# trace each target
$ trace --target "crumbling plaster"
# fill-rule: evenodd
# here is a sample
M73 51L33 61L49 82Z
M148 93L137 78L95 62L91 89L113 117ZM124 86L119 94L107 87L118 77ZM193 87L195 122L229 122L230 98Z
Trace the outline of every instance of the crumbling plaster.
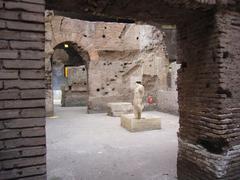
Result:
M81 49L88 53L89 57L88 75L89 95L89 100L88 107L89 112L105 112L107 109L107 102L126 101L131 101L132 97L132 92L134 81L139 80L143 80L146 86L146 95L145 97L146 109L151 109L156 108L159 100L157 97L159 89L166 91L168 89L167 84L167 74L169 70L169 60L167 56L165 43L164 42L164 34L155 27L148 25L142 25L118 23L92 22L78 20L60 16L54 16L54 11L46 11L46 42L45 46L46 58L46 64L48 64L56 46L61 43L66 42L73 42ZM154 97L154 104L149 106L146 102L146 97L150 95ZM48 65L47 66L46 76L51 76L51 67L48 74ZM49 92L51 89L50 81L48 81Z

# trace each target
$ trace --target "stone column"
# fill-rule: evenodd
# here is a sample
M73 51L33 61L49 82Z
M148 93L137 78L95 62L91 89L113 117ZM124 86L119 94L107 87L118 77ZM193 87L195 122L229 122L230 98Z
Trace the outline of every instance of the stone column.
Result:
M178 73L178 85L180 113L179 145L178 160L177 166L178 170L178 180L205 180L209 179L235 180L240 179L240 88L240 32L240 14L236 12L228 10L219 10L216 12L210 12L188 19L185 23L178 27L178 50L179 60L181 67Z

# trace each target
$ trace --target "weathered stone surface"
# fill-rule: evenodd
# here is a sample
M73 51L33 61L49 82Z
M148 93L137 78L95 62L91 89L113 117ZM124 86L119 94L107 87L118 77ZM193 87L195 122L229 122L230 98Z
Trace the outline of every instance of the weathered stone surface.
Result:
M125 114L129 114L133 112L133 108L132 103L124 102L118 102L114 103L109 103L107 104L108 108L108 112L107 110L109 116L117 117L121 117L120 116Z
M156 117L147 116L143 114L141 119L136 119L134 116L134 114L130 114L126 115L122 115L121 118L121 126L131 132L147 131L150 130L157 130L161 129L161 122L160 118Z
M146 85L146 93L144 97L144 104L147 109L157 109L158 100L157 95L158 89L165 91L176 91L175 87L168 87L167 81L168 67L169 63L164 42L164 34L155 27L147 25L143 25L95 22L91 22L72 19L60 16L52 16L53 12L49 11L46 14L46 20L45 24L46 30L46 37L45 52L50 55L45 59L46 68L47 86L51 91L52 68L50 61L51 54L53 54L53 59L58 59L56 62L65 61L67 55L59 51L61 55L57 56L53 48L61 43L66 42L76 43L76 48L82 48L88 55L87 61L88 65L86 68L88 76L81 76L88 78L84 81L87 87L86 91L89 91L88 112L106 112L108 102L118 102L124 101L131 102L133 98L132 90L134 87L136 80L142 80L145 87ZM68 83L72 91L82 90L82 86L72 85L71 77L69 77ZM153 101L152 105L147 103L147 96L153 96ZM84 57L83 52L78 52ZM72 70L69 67L69 72ZM88 27L92 27L90 30Z

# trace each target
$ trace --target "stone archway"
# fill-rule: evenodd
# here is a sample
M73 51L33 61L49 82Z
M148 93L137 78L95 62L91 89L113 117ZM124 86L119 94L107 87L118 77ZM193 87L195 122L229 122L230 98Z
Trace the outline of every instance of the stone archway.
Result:
M88 98L88 69L90 58L88 52L84 50L75 43L70 41L64 41L51 48L53 49L48 51L53 53L49 54L45 60L45 76L47 80L46 85L47 83L46 98L46 110L47 116L53 116L54 112L54 95L60 99L62 106L71 106L87 104ZM82 87L78 87L77 86L75 81L79 81L80 81L80 77L78 80L71 78L73 76L67 78L65 74L65 69L68 69L68 74L75 73L79 75L84 75L86 71L86 79L84 82L80 82ZM72 99L68 100L67 99L69 93L72 96L78 92L81 99L75 98L74 102L70 103ZM71 59L68 57L64 58L64 51L65 53L65 57L69 53L73 54L75 59ZM56 81L54 84L54 79L61 79L59 80L63 82ZM56 78L55 73L58 72L58 78ZM60 53L60 58L55 54ZM81 68L84 74L80 73ZM58 68L54 65L58 64ZM64 85L64 88L59 86ZM79 103L76 102L80 99ZM80 84L78 82L78 86L80 86Z

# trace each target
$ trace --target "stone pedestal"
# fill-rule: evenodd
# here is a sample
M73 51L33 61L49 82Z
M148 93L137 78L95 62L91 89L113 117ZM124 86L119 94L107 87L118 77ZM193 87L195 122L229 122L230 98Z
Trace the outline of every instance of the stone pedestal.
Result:
M120 117L121 115L128 114L133 112L133 107L131 103L125 102L116 102L114 103L109 103L107 104L108 108L108 114L109 116Z
M161 129L161 121L159 117L155 117L143 115L144 116L140 119L135 119L134 115L132 114L128 114L126 115L122 115L121 118L121 126L131 132L135 132L151 130L156 130Z

